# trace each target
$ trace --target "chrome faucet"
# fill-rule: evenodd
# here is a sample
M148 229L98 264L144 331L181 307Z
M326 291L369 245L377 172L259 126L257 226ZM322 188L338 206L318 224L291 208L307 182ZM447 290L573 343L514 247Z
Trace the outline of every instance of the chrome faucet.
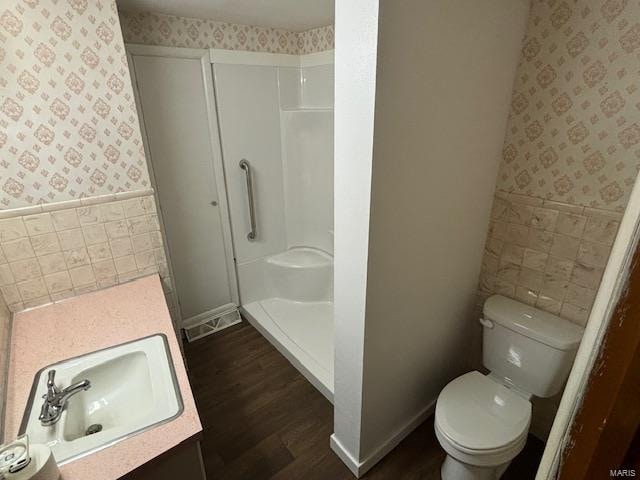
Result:
M86 379L63 389L59 389L55 384L55 370L48 371L47 389L47 393L42 397L44 400L39 417L42 426L51 426L58 422L67 403L70 398L79 392L88 390L91 386L90 381Z

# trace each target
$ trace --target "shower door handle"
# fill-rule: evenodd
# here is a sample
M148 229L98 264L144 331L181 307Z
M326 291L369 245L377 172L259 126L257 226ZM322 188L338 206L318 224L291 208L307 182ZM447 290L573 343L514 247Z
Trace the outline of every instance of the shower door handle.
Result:
M248 202L250 218L250 225L251 229L246 238L250 241L255 241L257 234L255 207L253 192L253 185L251 167L249 163L246 159L242 159L239 163L240 168L245 171Z

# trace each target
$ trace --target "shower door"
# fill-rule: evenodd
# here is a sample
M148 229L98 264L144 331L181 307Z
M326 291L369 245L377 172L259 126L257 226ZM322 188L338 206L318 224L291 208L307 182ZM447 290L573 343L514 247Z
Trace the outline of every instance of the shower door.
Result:
M170 259L184 327L210 319L236 306L238 300L224 181L220 156L211 73L207 50L174 49L151 47L129 46L137 89L143 129L146 133L148 153L168 246Z

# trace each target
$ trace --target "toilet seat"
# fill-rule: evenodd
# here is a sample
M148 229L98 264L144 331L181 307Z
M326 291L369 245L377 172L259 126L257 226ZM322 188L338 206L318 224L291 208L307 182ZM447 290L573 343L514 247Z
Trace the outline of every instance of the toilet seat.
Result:
M529 401L493 379L475 371L456 378L445 387L439 395L436 406L435 423L436 434L447 453L461 461L475 465L496 465L509 461L520 452L526 441L531 415L531 405Z

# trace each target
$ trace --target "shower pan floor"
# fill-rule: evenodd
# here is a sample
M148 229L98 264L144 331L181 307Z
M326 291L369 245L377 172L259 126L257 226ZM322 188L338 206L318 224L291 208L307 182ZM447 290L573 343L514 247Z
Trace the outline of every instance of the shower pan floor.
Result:
M242 310L246 318L329 400L333 401L333 364L334 358L333 329L333 302L300 302L277 298L270 298L243 305Z

